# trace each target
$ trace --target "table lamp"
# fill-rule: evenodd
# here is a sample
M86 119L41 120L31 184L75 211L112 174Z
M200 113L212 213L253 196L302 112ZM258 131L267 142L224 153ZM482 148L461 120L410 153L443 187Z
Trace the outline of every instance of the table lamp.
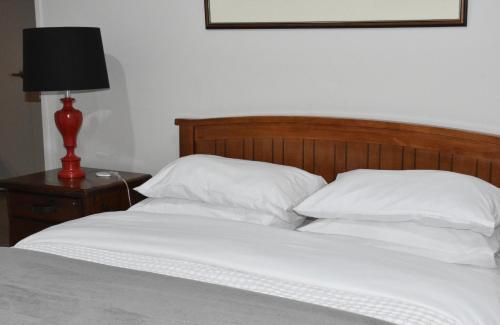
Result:
M67 154L62 159L62 169L58 174L59 178L66 179L82 178L86 175L80 166L81 159L74 153L77 145L77 136L83 120L82 113L73 107L74 98L70 97L70 91L93 90L109 88L109 84L103 47L99 28L87 27L53 27L49 28L32 28L23 30L23 91L65 91L65 97L61 99L63 108L55 113L55 120L57 127L62 135Z

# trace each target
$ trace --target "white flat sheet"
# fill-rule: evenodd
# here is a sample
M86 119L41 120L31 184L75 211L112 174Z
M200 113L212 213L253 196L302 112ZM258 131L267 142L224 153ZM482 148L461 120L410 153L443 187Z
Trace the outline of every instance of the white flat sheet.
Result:
M110 265L175 276L234 287L331 307L366 315L398 324L428 324L487 325L500 324L500 271L444 263L406 254L365 246L361 240L342 237L324 236L238 222L197 217L133 212L121 212L96 215L56 226L23 240L16 247L50 253Z

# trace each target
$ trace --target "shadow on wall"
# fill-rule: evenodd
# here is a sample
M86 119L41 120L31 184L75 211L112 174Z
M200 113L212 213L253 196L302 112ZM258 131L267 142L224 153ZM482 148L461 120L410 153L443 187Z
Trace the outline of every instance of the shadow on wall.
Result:
M98 96L93 95L87 96L82 94L83 103L82 108L84 115L84 121L80 134L79 151L84 160L82 165L97 168L117 170L132 170L134 162L135 147L134 146L134 137L131 119L131 111L125 75L123 68L119 61L115 58L111 56L106 56L107 68L110 81L110 89L101 91Z

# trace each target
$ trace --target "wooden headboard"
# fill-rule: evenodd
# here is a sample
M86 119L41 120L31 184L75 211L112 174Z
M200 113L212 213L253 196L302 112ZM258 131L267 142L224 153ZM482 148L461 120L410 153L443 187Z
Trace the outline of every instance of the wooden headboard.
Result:
M191 120L177 118L176 123L180 128L180 155L201 154L213 154L229 157L270 162L298 167L320 175L329 181L334 180L337 174L345 171L362 168L377 169L422 169L447 170L477 176L500 187L500 137L464 131L410 124L375 121L318 117L299 117L263 116L261 117L240 117Z

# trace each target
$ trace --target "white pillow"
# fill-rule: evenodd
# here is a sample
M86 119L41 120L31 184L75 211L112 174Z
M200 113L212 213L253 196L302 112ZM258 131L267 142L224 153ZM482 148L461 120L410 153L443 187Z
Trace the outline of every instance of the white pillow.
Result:
M363 221L350 221L326 219L321 219L298 229L299 231L335 235L349 236L363 239L362 243L369 246L373 246L402 252L434 259L450 263L466 264L492 268L496 267L495 254L500 250L500 228L496 230L493 237L487 237L469 230L461 230L423 226L412 222L395 222L387 223Z
M277 165L269 163L235 159L206 155L192 155L175 160L164 168L160 172L147 182L135 189L144 196L158 198L167 197L184 199L218 205L256 210L271 213L285 222L294 224L304 219L293 213L292 208L326 184L325 180L321 177L293 167Z
M478 178L450 172L423 170L395 171L367 170L357 170L338 175L337 180L315 193L295 208L296 212L309 217L389 222L402 221L414 221L424 225L460 229L472 230L490 236L494 233L494 228L500 224L500 189Z
M148 198L131 207L128 211L146 212L153 213L168 214L209 217L210 218L231 220L244 222L286 229L295 229L302 224L303 218L291 218L292 222L286 222L272 214L260 211L247 209L243 208L213 205L203 202L172 198Z

